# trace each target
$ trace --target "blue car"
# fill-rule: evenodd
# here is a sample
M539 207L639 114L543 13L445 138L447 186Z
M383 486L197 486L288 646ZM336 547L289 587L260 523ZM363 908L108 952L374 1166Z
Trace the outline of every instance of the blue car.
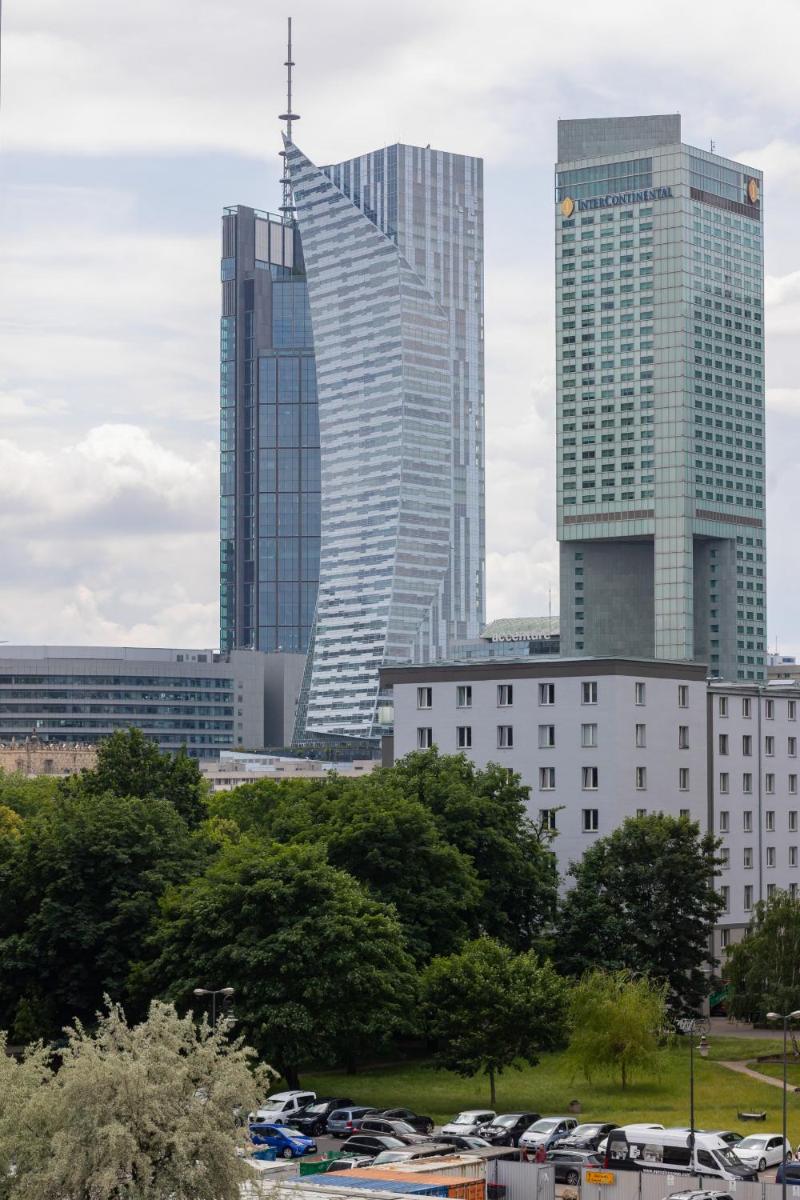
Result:
M254 1122L249 1125L249 1131L253 1144L259 1146L266 1146L275 1150L276 1154L285 1158L293 1158L315 1153L318 1147L315 1140L288 1126L282 1126L261 1122Z

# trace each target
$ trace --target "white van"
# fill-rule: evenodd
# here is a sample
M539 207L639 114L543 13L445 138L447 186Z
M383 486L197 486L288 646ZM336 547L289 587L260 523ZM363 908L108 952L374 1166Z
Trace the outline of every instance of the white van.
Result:
M698 1132L694 1134L694 1151L690 1150L691 1132L685 1128L660 1129L627 1127L613 1130L609 1135L606 1150L606 1163L609 1168L655 1171L666 1171L672 1174L705 1175L728 1180L757 1180L757 1174L737 1157L736 1152L717 1135Z
M255 1114L250 1114L250 1120L281 1125L289 1124L292 1118L304 1107L316 1101L316 1093L312 1091L292 1090L273 1094L268 1098L263 1106L257 1110Z

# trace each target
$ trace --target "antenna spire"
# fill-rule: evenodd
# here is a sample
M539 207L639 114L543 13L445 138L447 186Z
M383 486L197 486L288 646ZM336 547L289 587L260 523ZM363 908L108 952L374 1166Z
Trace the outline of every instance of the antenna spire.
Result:
M292 58L292 18L288 16L287 53L287 59L285 63L287 70L287 103L286 112L279 114L279 120L284 121L286 125L285 133L288 141L292 141L292 122L300 119L299 114L292 112L292 69L295 64ZM283 198L280 210L285 224L291 224L294 217L294 206L292 201L291 180L288 175L285 160L286 151L282 150L279 154L284 158L282 177L280 181L283 189Z

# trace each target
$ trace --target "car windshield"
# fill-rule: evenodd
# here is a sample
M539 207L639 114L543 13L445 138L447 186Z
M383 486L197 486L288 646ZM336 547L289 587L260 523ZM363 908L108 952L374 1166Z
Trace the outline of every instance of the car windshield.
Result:
M413 1134L416 1132L412 1126L403 1120L392 1120L391 1124L395 1131L399 1131L406 1134Z
M590 1135L600 1131L600 1125L596 1124L580 1124L572 1130L572 1136Z
M453 1124L460 1125L472 1125L482 1115L474 1112L465 1112L458 1115L453 1122ZM488 1115L487 1119L491 1119Z
M766 1144L767 1138L762 1136L750 1135L737 1143L737 1150L758 1149L763 1149Z
M281 1133L288 1137L302 1138L305 1136L298 1130L288 1127L281 1127Z
M322 1102L309 1105L305 1111L309 1114L320 1113L324 1111L327 1107L327 1102Z
M494 1119L493 1123L499 1126L514 1126L520 1118L522 1114L505 1114Z
M538 1121L529 1128L528 1132L548 1132L557 1126L558 1122L556 1119L544 1119Z

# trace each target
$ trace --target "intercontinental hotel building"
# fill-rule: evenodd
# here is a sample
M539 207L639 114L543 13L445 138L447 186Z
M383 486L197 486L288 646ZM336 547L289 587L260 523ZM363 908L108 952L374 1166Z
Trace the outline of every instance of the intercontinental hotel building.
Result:
M558 415L558 535L560 547L562 653L568 656L621 655L708 663L711 676L742 681L763 679L766 627L764 469L763 240L762 174L755 169L682 143L679 115L559 121L555 188Z

